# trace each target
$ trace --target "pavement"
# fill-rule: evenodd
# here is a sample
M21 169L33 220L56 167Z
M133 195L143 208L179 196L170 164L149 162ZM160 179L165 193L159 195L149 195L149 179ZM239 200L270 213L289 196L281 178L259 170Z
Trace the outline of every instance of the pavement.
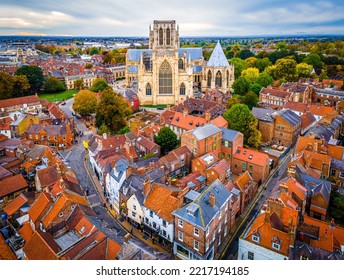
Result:
M216 257L220 259L237 259L238 246L240 237L252 223L260 212L261 207L265 204L268 197L278 181L285 177L288 164L290 160L293 149L291 149L288 153L280 162L270 173L266 181L261 184L255 197L249 207L246 208L244 212L237 220L234 227L230 231L226 241L222 243L220 251L222 251L222 253Z

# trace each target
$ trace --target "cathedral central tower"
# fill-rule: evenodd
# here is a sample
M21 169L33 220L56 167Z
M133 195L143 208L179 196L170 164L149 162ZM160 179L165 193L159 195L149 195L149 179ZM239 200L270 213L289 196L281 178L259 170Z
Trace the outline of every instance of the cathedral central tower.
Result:
M153 23L153 28L152 30L150 25L149 36L149 48L153 50L156 49L178 49L179 47L179 28L176 24L175 20L154 20Z

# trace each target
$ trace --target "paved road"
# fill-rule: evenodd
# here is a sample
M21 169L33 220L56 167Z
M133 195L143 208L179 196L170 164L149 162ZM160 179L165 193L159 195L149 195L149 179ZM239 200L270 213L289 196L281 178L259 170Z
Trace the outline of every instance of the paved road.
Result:
M120 236L124 236L126 232L117 221L102 205L102 200L90 178L85 168L84 164L89 164L89 162L84 162L86 154L86 152L82 144L82 141L91 138L92 134L83 123L83 122L74 117L77 128L77 130L85 134L81 137L77 137L78 144L73 146L69 149L60 153L65 160L68 165L73 169L77 176L80 186L86 191L87 189L88 193L87 198L92 208L101 220L106 221L111 227L115 228ZM71 108L74 101L74 99L69 99L64 106L60 105L60 107L69 117L73 117Z
M231 239L230 243L223 254L221 259L237 259L238 246L239 238L246 228L250 223L255 216L260 212L261 207L265 204L268 197L278 181L286 176L287 167L290 160L292 151L283 159L282 158L282 163L276 167L274 175L271 178L266 184L266 188L263 190L255 204L253 208L249 211L247 216L244 221L240 226L234 237Z

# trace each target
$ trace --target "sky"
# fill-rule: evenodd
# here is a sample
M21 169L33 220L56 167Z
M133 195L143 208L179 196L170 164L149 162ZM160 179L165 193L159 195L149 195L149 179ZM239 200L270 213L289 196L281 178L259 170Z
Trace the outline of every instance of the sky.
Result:
M179 0L50 0L0 0L0 35L44 35L91 36L143 36L148 37L149 25L155 20L169 20L174 19L179 24L180 36L245 36L323 34L344 35L344 0L319 1L315 0Z

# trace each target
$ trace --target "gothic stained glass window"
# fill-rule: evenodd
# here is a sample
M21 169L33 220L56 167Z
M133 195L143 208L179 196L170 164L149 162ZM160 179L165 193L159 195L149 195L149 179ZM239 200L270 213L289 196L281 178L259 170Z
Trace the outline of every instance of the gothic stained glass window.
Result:
M220 71L219 70L216 74L215 85L219 87L222 87L222 75Z
M209 69L208 73L207 77L208 75L207 80L207 86L210 87L211 85L212 74L210 70Z
M180 95L185 95L185 86L183 82L180 87Z
M166 45L168 45L168 47L171 43L171 33L169 28L167 28L166 33Z
M163 31L161 27L159 30L159 45L163 45Z
M159 94L172 94L172 69L168 62L166 61L164 61L161 65L159 71Z
M178 69L184 69L184 64L182 59L179 59L178 64Z
M148 83L146 87L146 95L149 96L151 95L151 87L149 83Z

